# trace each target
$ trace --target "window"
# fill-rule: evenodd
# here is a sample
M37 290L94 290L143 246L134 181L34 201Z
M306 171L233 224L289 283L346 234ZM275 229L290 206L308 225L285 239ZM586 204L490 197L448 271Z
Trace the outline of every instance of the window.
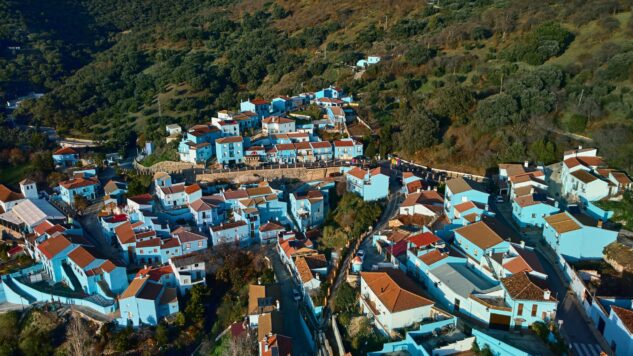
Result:
M532 317L536 317L537 313L538 305L534 304L532 307L531 315Z
M157 253L157 249L154 249L153 252L156 253Z
M198 247L201 247L199 248L203 247L203 241L199 241L198 243Z
M518 314L519 316L522 315L523 311L523 304L521 303L519 303L518 306L517 316Z
M186 243L186 249L190 249L191 248L191 244L190 243Z

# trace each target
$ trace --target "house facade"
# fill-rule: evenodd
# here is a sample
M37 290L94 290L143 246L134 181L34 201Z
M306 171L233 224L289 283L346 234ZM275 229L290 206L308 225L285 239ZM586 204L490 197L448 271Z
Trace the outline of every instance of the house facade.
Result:
M358 167L355 167L345 173L347 192L353 192L359 195L366 201L373 201L385 198L389 195L389 188L390 174L387 170L380 167L370 170L364 170Z
M568 212L563 212L545 218L545 222L543 230L543 236L545 240L555 252L565 257L573 260L592 259L602 259L604 247L617 240L618 232L606 228L601 220L596 220L584 215L573 215Z
M226 137L218 139L215 141L217 155L216 153L217 163L225 165L232 165L244 163L244 139L240 136L235 136L231 137Z

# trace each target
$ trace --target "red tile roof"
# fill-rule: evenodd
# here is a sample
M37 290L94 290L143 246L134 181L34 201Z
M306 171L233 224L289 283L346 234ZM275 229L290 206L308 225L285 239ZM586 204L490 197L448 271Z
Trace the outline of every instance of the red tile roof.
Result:
M438 242L442 240L441 239L431 232L424 232L419 234L418 234L408 237L408 241L413 244L417 247L424 247Z
M9 202L17 200L24 199L24 197L22 194L14 192L2 184L0 184L0 201L5 202Z
M46 258L51 259L72 244L64 235L59 235L48 239L38 245L37 248L43 253Z
M633 334L633 310L622 308L614 305L610 307L614 313L615 313L622 322L630 334Z
M419 287L400 270L388 270L390 271L372 272L361 272L361 278L367 285L387 309L392 313L408 310L425 306L432 305L433 302L423 297Z
M230 136L228 137L220 138L216 140L216 143L224 144L229 143L239 143L243 142L243 138L240 136Z
M512 298L516 300L555 301L557 300L550 294L548 299L545 298L545 290L548 290L547 286L545 281L532 276L525 272L519 272L508 277L502 278L500 281L510 296Z
M290 123L294 122L294 120L287 118L275 116L269 116L271 117L267 117L262 120L262 123L267 124L283 124Z
M65 188L66 189L75 189L83 187L91 186L100 184L96 178L85 178L79 177L77 178L73 178L65 181L59 182L59 185Z
M95 257L83 247L79 246L72 251L68 254L68 258L74 262L78 266L83 269L95 260Z
M197 184L192 184L194 185L186 186L185 189L185 193L187 194L191 194L201 190L200 186Z
M53 154L56 155L77 154L77 151L69 147L62 147L54 152Z
M252 100L249 101L253 104L256 105L264 105L269 104L271 103L267 100L260 98L256 98Z

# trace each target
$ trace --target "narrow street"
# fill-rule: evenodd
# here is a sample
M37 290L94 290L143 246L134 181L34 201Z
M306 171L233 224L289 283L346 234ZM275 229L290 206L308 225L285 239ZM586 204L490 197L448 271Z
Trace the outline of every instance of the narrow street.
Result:
M274 249L269 249L267 255L271 260L273 269L278 282L281 286L282 293L281 310L283 315L284 327L286 335L292 338L293 348L293 355L301 356L306 355L312 355L315 353L312 349L310 340L311 336L306 334L301 323L302 314L300 312L298 303L293 298L293 288L300 289L299 287L296 287L294 282L286 267L282 262Z
M537 255L548 276L548 281L553 293L559 302L556 314L557 320L562 320L563 323L560 331L564 335L566 340L570 345L575 355L582 356L588 356L599 355L602 348L599 342L585 319L584 313L573 299L577 297L567 287L567 282L562 279L562 272L556 264L553 256L545 255L542 244L543 240L541 233L532 233L526 234L521 232L514 223L511 216L511 208L508 208L507 203L500 204L493 203L492 205L497 217L514 230L529 245L536 248Z

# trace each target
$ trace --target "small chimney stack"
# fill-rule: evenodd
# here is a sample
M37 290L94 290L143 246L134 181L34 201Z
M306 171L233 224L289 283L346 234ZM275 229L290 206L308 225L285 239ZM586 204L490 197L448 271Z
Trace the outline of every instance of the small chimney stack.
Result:
M276 301L276 307L277 311L280 311L280 302L278 298Z
M258 277L257 280L257 284L260 285L262 284L261 277Z
M549 289L545 289L544 292L543 296L545 300L549 300L551 296L551 291Z
M603 228L603 223L602 219L601 219L597 221L597 227L599 228Z
M525 241L523 240L521 240L520 243L521 248L525 248Z
M525 160L527 161L524 161L524 168L528 168L529 166L529 161Z
M268 336L267 334L264 338L264 351L267 352L269 351L269 343Z

